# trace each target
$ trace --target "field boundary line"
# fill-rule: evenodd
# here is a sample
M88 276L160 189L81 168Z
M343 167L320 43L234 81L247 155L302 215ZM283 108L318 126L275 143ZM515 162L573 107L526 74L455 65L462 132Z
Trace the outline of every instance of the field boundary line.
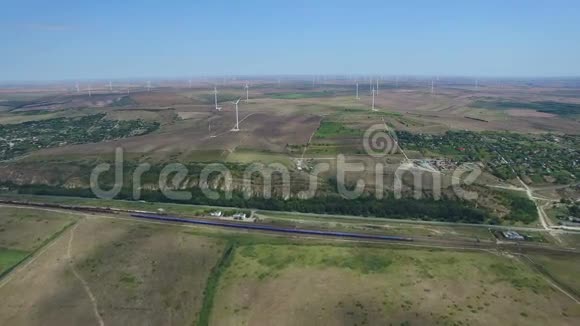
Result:
M225 247L222 255L216 264L212 267L211 274L207 280L205 288L203 292L203 302L199 313L199 317L196 325L201 326L205 326L210 325L211 313L212 313L215 300L215 294L223 275L230 266L235 254L236 248L236 242L228 242Z
M25 257L19 262L0 276L0 289L2 288L12 280L17 271L21 271L25 269L34 262L56 243L67 230L78 223L80 218L67 224L59 231L54 234L49 238L40 246ZM14 207L16 206L4 205L0 205L0 207ZM63 213L74 215L73 213L60 211ZM21 207L24 208L31 208L29 207Z
M541 266L534 261L527 255L522 254L521 256L527 259L531 263L531 267L538 272L545 281L549 283L552 287L556 289L574 301L575 303L580 305L580 301L575 296L564 289L559 285L557 280L546 270Z
M314 130L310 136L308 141L303 150L301 157L301 161L303 161L308 148L310 145L315 135L318 130L317 128L316 130Z

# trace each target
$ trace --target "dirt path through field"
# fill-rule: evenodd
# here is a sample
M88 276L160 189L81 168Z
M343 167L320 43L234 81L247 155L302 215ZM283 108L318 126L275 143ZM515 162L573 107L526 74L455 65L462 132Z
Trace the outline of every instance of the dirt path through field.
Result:
M78 222L70 231L70 235L67 248L67 259L69 263L71 269L76 278L82 283L84 289L92 303L93 309L94 314L100 326L105 326L104 322L98 310L98 306L97 301L88 284L82 277L76 268L74 262L72 254L71 255L72 249L72 244L74 240L74 235L76 230L81 222Z

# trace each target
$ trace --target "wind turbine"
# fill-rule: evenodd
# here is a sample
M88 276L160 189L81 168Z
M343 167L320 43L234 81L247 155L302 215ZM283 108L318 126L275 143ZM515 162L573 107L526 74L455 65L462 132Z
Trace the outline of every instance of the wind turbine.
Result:
M375 90L373 87L372 92L372 111L378 111L375 108Z
M356 99L358 100L360 99L359 94L359 84L357 81L356 86Z
M235 106L236 114L236 124L235 128L232 129L232 131L237 132L239 131L239 122L238 109L238 105L241 99L241 98L234 102Z
M91 91L91 87L92 86L88 85L87 89L89 97L93 96L92 95Z
M249 95L249 86L247 82L245 83L246 95L246 101L244 102L248 103Z
M431 83L431 93L433 96L434 92L434 81L432 78Z
M214 94L215 104L215 108L217 111L221 111L221 107L218 107L217 96L218 92L217 90L217 86L214 86Z
M379 80L377 77L376 84L376 92L378 96L379 90Z
M112 82L110 80L109 83L109 91L112 92L113 90L112 86Z
M76 92L79 93L80 93L80 89L78 81L75 86L76 86Z

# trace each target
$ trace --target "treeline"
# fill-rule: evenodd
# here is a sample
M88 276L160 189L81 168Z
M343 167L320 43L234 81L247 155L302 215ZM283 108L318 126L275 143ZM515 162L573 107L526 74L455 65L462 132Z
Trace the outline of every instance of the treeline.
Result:
M510 211L509 215L506 217L511 221L518 222L522 222L526 224L532 223L536 221L538 217L537 208L533 201L518 194L514 194L510 192L506 191L502 193L502 198L505 204L509 207Z
M560 102L550 101L527 102L505 101L475 101L472 105L473 107L489 109L523 109L536 110L536 111L554 114L562 116L574 116L580 114L580 104Z
M387 218L470 223L480 224L484 223L496 224L500 222L498 218L481 209L473 207L471 202L450 200L414 199L400 199L388 198L379 200L373 197L363 197L352 200L347 200L337 195L332 195L307 199L292 198L287 200L273 198L267 199L259 197L245 198L241 192L233 192L232 198L226 199L223 195L215 200L208 198L199 188L189 189L192 195L192 199L188 201L175 201L169 199L159 191L143 191L140 199L151 202L171 202L175 203L218 206L228 206L241 208L300 212L309 213L381 217ZM20 186L4 185L9 189L13 189L22 194L86 197L95 198L90 189L74 189L42 185L24 185ZM130 189L123 189L115 199L133 200L132 193Z

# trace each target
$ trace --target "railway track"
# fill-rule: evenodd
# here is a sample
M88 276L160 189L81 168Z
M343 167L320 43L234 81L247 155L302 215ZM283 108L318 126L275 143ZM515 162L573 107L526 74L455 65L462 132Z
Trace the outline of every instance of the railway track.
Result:
M270 232L294 234L299 234L345 238L363 239L370 240L397 241L414 241L413 238L408 237L392 236L367 234L344 232L328 231L280 227L246 223L235 223L216 221L209 221L197 219L183 218L150 214L144 214L131 214L132 217L161 221L195 224L210 226L214 226L239 229L265 231Z
M307 229L297 227L293 228L260 223L251 223L247 222L237 223L233 221L218 220L205 217L183 217L160 215L147 211L101 207L55 204L8 200L0 200L0 204L5 204L15 206L46 208L78 211L88 213L101 213L117 215L121 218L128 218L147 220L164 223L173 223L225 228L261 232L274 233L307 237L331 238L355 241L362 241L378 243L395 243L434 248L468 250L495 250L519 253L551 253L574 254L580 255L580 251L574 248L564 248L559 246L542 244L519 242L498 242L462 239L445 239L421 236L414 236L410 237L404 236L375 234L371 233L355 233L326 230Z

